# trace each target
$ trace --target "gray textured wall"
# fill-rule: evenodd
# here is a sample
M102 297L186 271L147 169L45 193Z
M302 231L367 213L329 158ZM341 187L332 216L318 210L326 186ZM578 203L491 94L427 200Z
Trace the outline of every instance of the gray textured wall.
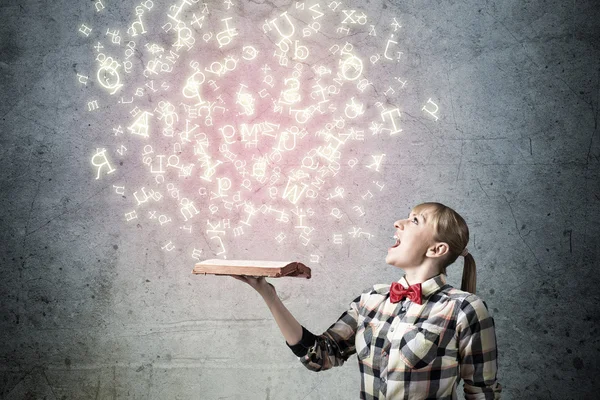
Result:
M312 47L306 67L320 63L337 69L337 59L328 53L330 45L343 43L341 8L363 10L370 20L363 26L352 25L350 35L375 86L355 95L369 105L363 121L366 141L347 146L361 161L352 171L347 165L328 189L344 185L349 199L339 204L345 218L332 221L323 200L311 205L316 212L309 224L316 229L309 246L303 245L291 221L285 225L258 213L252 228L233 240L231 230L244 214L233 215L227 234L227 258L300 259L312 268L313 279L272 279L283 301L300 322L318 334L331 325L360 291L373 284L398 279L403 272L384 263L394 220L405 217L412 206L425 201L439 201L457 210L468 222L471 235L469 247L478 265L478 294L486 301L496 322L499 353L499 377L506 399L590 399L598 369L597 278L600 209L598 111L600 99L600 11L595 2L463 1L345 2L322 29L335 32L301 39ZM139 220L128 223L123 215L134 208L132 193L143 186L156 188L140 155L144 141L130 133L114 137L112 127L131 124L130 109L117 102L145 83L139 69L128 74L120 68L121 90L113 96L97 82L94 46L98 40L123 63L126 40L136 39L139 52L131 58L136 68L153 60L141 47L146 42L166 43L173 38L160 30L170 3L154 1L154 9L144 12L147 34L129 38L125 31L134 20L136 2L103 1L106 8L96 13L93 1L22 2L3 0L0 10L0 161L0 266L0 396L7 399L120 398L185 399L356 399L359 383L355 357L342 367L317 374L306 370L288 349L266 306L251 288L229 277L193 276L189 245L203 250L202 258L211 258L223 251L205 231L206 199L195 199L200 209L192 235L182 230L181 214L173 202L139 206ZM181 85L191 70L182 62L216 60L228 54L213 41L201 42L202 34L222 28L220 19L229 16L241 33L231 46L252 42L276 69L272 31L264 35L260 26L287 10L301 28L315 14L295 8L295 2L235 1L231 11L221 2L210 2L206 26L194 30L197 41L191 51L182 50L178 69L169 78L176 90L145 94L138 99L140 108L151 110L161 100L182 101ZM366 123L379 117L375 101L402 108L402 133L371 135ZM382 52L394 15L403 26L396 37L404 53L400 62L370 64L368 56ZM219 77L227 96L241 82L251 83L263 76L258 63L242 65L228 77ZM116 171L97 180L91 158L97 147L107 148ZM148 217L152 207L180 221L164 228ZM360 200L375 179L387 185L372 200ZM386 153L380 173L368 169L369 154ZM460 288L461 258L448 269L450 283ZM440 106L438 121L420 109L430 97ZM121 29L123 43L114 45L104 33L106 28ZM372 24L379 29L378 37L351 36ZM159 149L167 143L157 130L148 140ZM199 2L185 12L186 22L203 11ZM355 238L347 233L354 225L373 235ZM230 110L218 123L238 118L230 101ZM275 227L288 236L280 245L274 238ZM89 37L78 31L83 22L94 28ZM169 238L180 246L171 251L161 249ZM116 194L113 185L126 185L125 198ZM401 91L394 77L400 75L409 81ZM88 111L87 101L98 99L99 110ZM198 175L178 181L192 186L198 183ZM332 242L334 232L344 233L341 246ZM121 143L128 145L127 157L115 153ZM77 81L77 73L91 77L85 86ZM352 208L358 203L367 213L359 217ZM382 93L393 84L398 90L393 96ZM300 160L299 151L288 159L290 166ZM254 194L269 205L265 191ZM304 74L304 88L315 83Z

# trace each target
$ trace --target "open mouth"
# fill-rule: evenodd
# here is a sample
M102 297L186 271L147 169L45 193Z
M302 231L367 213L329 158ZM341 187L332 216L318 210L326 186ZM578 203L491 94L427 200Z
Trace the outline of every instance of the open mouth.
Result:
M396 241L394 245L390 247L391 248L389 249L394 248L399 246L401 242L400 241L397 237L394 236L395 239L396 237Z

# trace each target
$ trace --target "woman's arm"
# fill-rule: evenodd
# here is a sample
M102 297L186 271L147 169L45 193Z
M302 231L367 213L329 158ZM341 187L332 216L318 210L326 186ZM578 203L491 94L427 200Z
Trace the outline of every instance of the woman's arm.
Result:
M457 326L459 337L459 350L460 376L464 381L464 394L466 400L485 399L500 399L502 388L497 379L497 351L494 319L490 316L485 302L476 295L472 294L463 300L458 311Z
M303 331L302 327L280 300L273 285L266 281L265 277L255 277L239 275L232 275L233 278L247 283L251 286L261 295L274 317L279 328L288 344L294 345L300 342Z
M333 324L321 335L315 335L302 326L293 316L280 300L273 286L262 277L257 278L245 276L232 276L249 284L259 292L273 315L285 339L288 346L306 368L316 372L343 365L350 355L356 353L354 341L357 328L358 310L361 296L357 297L350 305L349 309L343 313L337 321Z
M286 341L290 345L294 345L300 342L303 332L301 324L299 323L281 301L274 288L272 290L261 294L264 300L272 314L276 322Z

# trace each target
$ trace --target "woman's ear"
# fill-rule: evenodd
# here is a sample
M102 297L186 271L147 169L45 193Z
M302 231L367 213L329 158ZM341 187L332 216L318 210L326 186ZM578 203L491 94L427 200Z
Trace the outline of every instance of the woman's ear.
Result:
M446 255L449 254L449 245L445 242L437 242L435 245L430 248L432 257L441 257Z

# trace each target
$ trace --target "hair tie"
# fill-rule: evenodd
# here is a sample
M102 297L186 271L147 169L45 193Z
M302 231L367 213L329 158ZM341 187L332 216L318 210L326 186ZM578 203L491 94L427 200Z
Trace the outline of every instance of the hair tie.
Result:
M469 254L468 249L466 246L460 255L464 257L466 257L467 254Z

